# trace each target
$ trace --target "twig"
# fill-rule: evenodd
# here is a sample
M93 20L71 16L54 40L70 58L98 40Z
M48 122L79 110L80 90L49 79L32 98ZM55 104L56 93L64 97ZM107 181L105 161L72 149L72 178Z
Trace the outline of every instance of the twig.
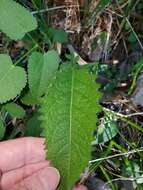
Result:
M130 178L124 177L118 178L111 180L104 184L103 189L109 184L113 182L120 181L131 181L131 182L135 181L139 179L143 179L143 176L138 176L140 177L128 177Z
M90 164L101 161L114 158L117 157L123 156L127 156L131 154L133 154L139 152L143 152L143 147L139 148L141 149L132 150L128 152L122 153L117 154L105 157L96 159L94 160L89 161L89 165Z
M143 112L139 112L126 115L116 112L113 111L107 108L104 108L103 106L103 110L104 110L111 113L116 115L117 116L121 117L126 118L130 117L143 115Z
M139 116L143 116L143 112L136 112L138 113L134 113L126 115L128 117Z
M68 7L64 5L62 6L57 6L50 8L44 9L37 11L32 11L31 14L34 15L40 13L42 14L43 13L56 10L61 9L67 8ZM80 7L77 5L72 5L68 6L69 8L74 7Z
M131 29L139 44L141 49L143 50L143 46L137 34L131 24L129 20L127 19L129 18L125 18L126 20L126 21Z
M110 19L107 29L107 35L106 42L105 43L103 53L104 51L104 56L105 62L107 60L107 56L108 52L107 51L109 44L109 43L111 32L113 21L113 19L111 13L108 12L109 19Z

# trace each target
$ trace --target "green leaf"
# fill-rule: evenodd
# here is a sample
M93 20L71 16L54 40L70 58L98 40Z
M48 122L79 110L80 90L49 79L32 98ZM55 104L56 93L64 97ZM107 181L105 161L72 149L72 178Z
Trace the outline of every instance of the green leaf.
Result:
M30 91L34 97L39 97L43 95L47 90L47 88L50 82L58 68L60 60L58 54L55 50L50 50L52 51L49 51L43 55L43 54L36 52L34 52L31 56L29 60L28 69L28 75Z
M63 30L61 29L49 28L48 30L48 34L49 36L53 41L54 42L64 43L68 41L68 37L67 33Z
M128 37L128 41L131 43L136 43L137 41L137 39L133 32L132 31Z
M41 109L42 114L44 115L40 118L43 120L43 126L45 130L47 149L47 159L52 160L55 167L59 169L62 178L61 181L61 190L70 190L82 172L88 164L90 158L91 150L91 142L93 138L93 131L96 127L97 120L97 113L100 110L99 101L101 95L98 91L98 86L95 82L95 79L84 69L77 69L73 66L69 65L62 66L62 70L57 73L57 77L53 83L53 85L49 86L48 93L44 99L43 105Z
M4 107L4 108L8 113L9 111L9 114L13 117L19 118L23 118L25 115L25 110L20 106L15 103L8 103L10 104L6 104Z
M4 54L0 54L0 103L3 103L14 98L19 94L20 94L21 90L25 87L26 83L26 73L25 73L24 69L18 66L13 65L10 57Z
M4 136L5 132L5 127L3 122L0 118L0 140L2 140Z
M32 105L37 105L41 104L41 102L40 98L36 97L33 96L30 91L22 97L21 100L22 103L29 106Z
M39 113L35 113L28 121L26 125L25 136L28 136L39 137L42 132L43 129L41 127L41 121L39 119Z
M36 19L31 15L31 13L19 4L12 0L0 0L0 30L5 33L12 39L15 40L23 38L25 34L26 33L35 29L36 29L37 25Z
M118 132L118 130L117 126L115 122L110 120L106 120L104 124L103 122L99 127L97 131L96 138L96 140L91 143L94 145L95 145L107 142L116 136Z

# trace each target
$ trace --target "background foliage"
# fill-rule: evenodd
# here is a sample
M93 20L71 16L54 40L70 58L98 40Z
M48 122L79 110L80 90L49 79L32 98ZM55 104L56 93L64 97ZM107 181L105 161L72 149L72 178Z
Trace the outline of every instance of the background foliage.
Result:
M142 57L143 51L143 47L142 43L143 39L142 33L143 7L141 0L118 1L102 0L96 1L92 0L88 1L80 1L79 9L75 8L72 16L63 18L63 9L56 8L59 6L64 6L64 14L69 8L65 1L23 0L1 0L0 5L0 98L0 140L6 140L24 136L46 136L49 140L48 156L52 159L54 164L62 171L65 181L60 188L69 189L78 180L86 185L91 190L95 188L101 189L103 186L109 189L142 189L143 178L142 145L143 120L142 115L143 98L142 77L143 61ZM53 154L65 156L65 160L57 160ZM78 156L83 162L83 166L79 166ZM87 167L84 177L79 175ZM69 170L63 165L63 161L69 166ZM102 98L98 90L102 91ZM68 146L64 149L63 144ZM70 18L75 18L72 20L67 20ZM70 25L65 25L65 23L70 23ZM54 137L54 141L50 139ZM70 176L67 180L66 176ZM62 147L55 146L56 144ZM92 154L90 158L90 151Z

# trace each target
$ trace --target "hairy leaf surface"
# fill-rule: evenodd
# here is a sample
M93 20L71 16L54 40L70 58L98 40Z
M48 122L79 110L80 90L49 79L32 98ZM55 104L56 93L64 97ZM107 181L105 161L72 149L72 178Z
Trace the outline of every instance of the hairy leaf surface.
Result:
M36 97L39 97L44 94L47 90L48 85L51 80L51 79L57 70L59 65L60 60L58 54L55 50L50 50L52 51L49 51L43 55L43 54L36 52L34 52L31 56L29 60L28 71L29 86L30 88L31 94Z
M23 38L25 34L26 33L35 29L36 29L37 25L36 19L32 16L30 12L25 9L24 7L12 0L0 0L0 30L5 33L12 39L16 40L19 39Z
M65 65L58 73L56 78L52 86L48 90L48 95L44 98L44 103L41 109L43 116L42 120L44 120L43 125L44 125L47 142L47 158L53 161L54 166L58 168L62 176L60 190L70 190L73 185L79 178L81 173L87 165L90 158L91 150L91 142L93 138L93 131L96 127L97 119L97 112L99 112L100 108L99 104L100 94L98 91L98 86L95 82L95 79L84 69L78 69L73 66L69 65Z
M20 94L21 90L25 87L26 83L26 74L23 68L18 66L14 66L12 63L11 59L8 55L2 54L0 54L0 103L3 103L10 100L14 98L19 94Z

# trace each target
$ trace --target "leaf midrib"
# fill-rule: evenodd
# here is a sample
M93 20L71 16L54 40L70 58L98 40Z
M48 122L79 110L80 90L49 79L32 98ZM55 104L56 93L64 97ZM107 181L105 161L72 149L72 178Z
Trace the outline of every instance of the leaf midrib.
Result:
M71 165L71 149L72 141L71 143L72 139L72 111L73 101L73 97L74 83L74 72L72 67L71 69L71 91L70 106L70 111L69 109L70 113L70 121L69 125L70 129L69 140L69 157L68 172L68 176L67 180L68 178L67 182L69 183L70 179L70 175Z

